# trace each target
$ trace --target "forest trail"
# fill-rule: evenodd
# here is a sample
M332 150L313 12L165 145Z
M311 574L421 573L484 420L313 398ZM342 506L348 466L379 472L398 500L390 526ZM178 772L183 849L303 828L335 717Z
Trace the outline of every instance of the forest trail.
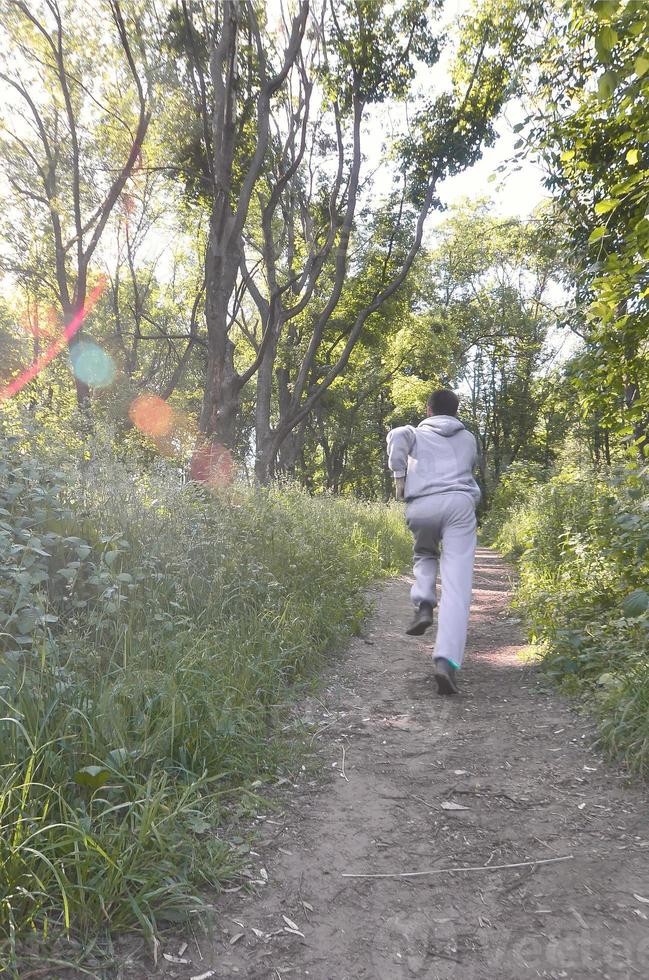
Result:
M408 639L402 629L411 613L406 576L377 591L377 610L364 636L353 641L343 661L330 669L324 694L302 706L308 719L319 724L320 758L326 781L306 773L295 790L280 789L279 812L268 811L254 859L268 872L268 885L219 898L212 940L199 940L202 959L193 948L192 968L166 967L177 976L243 977L247 980L403 980L410 978L615 978L646 976L649 959L649 817L646 788L629 785L625 774L604 763L592 747L594 729L566 700L550 690L518 656L524 639L509 608L510 570L492 550L479 549L467 661L461 675L461 697L441 699L435 693L429 656L432 635ZM458 866L490 866L570 856L567 860L516 868L401 878L351 878L347 873L397 873ZM304 934L290 933L284 915ZM463 809L444 809L444 803L459 804Z

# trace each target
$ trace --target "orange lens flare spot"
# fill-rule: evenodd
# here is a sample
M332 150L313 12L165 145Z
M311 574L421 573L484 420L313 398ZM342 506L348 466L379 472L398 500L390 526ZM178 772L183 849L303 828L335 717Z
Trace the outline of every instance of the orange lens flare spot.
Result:
M173 418L173 410L163 399L156 395L141 395L132 402L129 409L129 416L134 425L145 434L152 437L161 437L169 434L172 426Z

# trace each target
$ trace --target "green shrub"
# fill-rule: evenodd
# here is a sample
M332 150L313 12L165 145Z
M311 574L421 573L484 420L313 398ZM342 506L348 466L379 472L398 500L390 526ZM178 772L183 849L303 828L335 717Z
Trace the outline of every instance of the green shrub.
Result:
M503 485L503 501L496 500L491 528L496 545L505 553L518 558L520 578L515 602L524 614L531 638L543 648L543 668L569 691L588 697L600 721L603 745L624 757L630 768L649 773L649 597L649 469L631 465L607 475L566 466L545 482L524 488L521 497L513 499L508 480Z
M649 664L647 660L648 647L645 634L644 641L644 657L636 656L628 658L626 670L617 672L611 681L601 685L596 693L595 706L603 741L611 753L624 757L631 771L646 779L649 775Z
M12 437L0 441L0 811L0 969L15 963L21 937L65 930L86 938L101 928L140 928L150 937L162 923L200 906L200 890L232 876L242 862L236 845L227 842L227 829L239 807L250 808L250 783L274 782L293 751L284 721L298 681L312 674L327 653L360 627L367 608L365 588L377 576L403 568L411 548L400 508L308 494L289 484L258 492L241 485L214 492L182 483L181 474L162 461L147 471L120 462L104 449L79 462L25 456L21 442Z
M545 477L545 471L540 464L525 461L512 464L502 475L489 505L489 509L482 523L481 532L483 537L490 541L507 527L506 533L519 533L522 529L519 523L512 520L514 514L522 513L539 485ZM504 547L509 554L516 554L524 545L513 538Z

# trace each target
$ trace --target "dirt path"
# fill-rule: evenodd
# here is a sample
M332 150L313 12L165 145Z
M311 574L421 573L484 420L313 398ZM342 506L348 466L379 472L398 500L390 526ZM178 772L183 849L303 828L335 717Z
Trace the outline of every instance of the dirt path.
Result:
M498 556L483 548L479 553L467 664L461 675L462 696L452 699L438 699L431 678L430 637L406 638L402 630L410 612L407 578L393 581L379 594L378 609L365 637L354 641L342 665L336 667L321 702L309 705L321 727L322 766L336 775L324 782L308 777L282 801L284 812L268 816L256 859L270 879L251 895L228 895L219 900L216 933L190 967L176 967L178 978L204 973L216 980L243 976L248 980L400 980L404 978L553 978L636 977L649 975L649 816L644 789L628 786L624 774L603 763L592 747L593 729L516 657L523 639L508 609L508 569ZM572 859L520 868L403 878L347 878L346 873L389 873L546 860L569 855ZM284 915L296 924L303 937L284 931ZM445 802L463 809L444 809Z

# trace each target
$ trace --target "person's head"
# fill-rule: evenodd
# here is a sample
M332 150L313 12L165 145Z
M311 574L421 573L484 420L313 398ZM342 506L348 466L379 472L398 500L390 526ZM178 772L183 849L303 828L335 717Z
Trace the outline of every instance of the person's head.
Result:
M459 400L456 394L452 391L448 389L441 389L432 393L427 400L427 416L437 415L456 416L459 405Z

